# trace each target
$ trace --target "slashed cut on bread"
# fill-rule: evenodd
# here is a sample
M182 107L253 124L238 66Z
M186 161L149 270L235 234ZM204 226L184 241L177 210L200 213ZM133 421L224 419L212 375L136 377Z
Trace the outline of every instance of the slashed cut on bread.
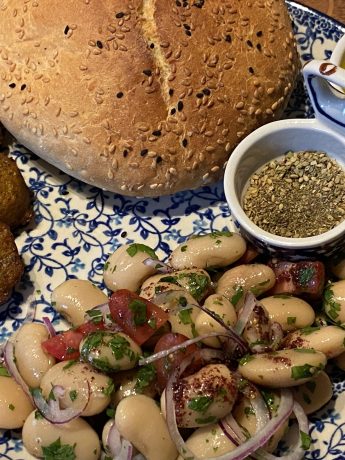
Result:
M159 196L212 183L222 176L224 165L237 143L257 127L280 117L290 95L298 72L299 62L286 6L283 0L3 0L0 6L0 121L19 141L38 155L73 176L91 184L126 195L143 196Z

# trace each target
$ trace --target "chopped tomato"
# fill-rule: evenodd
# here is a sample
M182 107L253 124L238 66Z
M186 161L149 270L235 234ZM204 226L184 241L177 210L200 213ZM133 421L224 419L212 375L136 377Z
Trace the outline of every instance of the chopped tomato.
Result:
M159 359L153 363L156 369L157 375L157 381L159 388L163 391L172 373L189 354L197 352L199 346L192 344L173 353L164 358ZM188 337L178 333L167 333L162 336L157 343L153 353L157 353L164 350L167 350L188 340ZM198 369L200 365L200 360L197 359L198 362L191 367L195 370L195 365Z
M168 321L168 314L153 303L126 289L122 289L113 293L109 301L110 312L113 319L123 330L129 336L139 345L145 342L163 325Z
M104 329L104 325L102 322L97 324L92 322L88 322L75 329L71 329L58 334L41 343L43 349L48 353L61 361L79 359L79 346L84 336L95 331Z

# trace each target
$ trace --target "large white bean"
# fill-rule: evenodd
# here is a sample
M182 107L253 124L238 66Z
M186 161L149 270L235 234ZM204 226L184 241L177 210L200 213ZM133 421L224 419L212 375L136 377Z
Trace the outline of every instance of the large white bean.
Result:
M65 395L60 401L63 408L72 406L74 401L78 404L78 399L87 397L88 388L85 384L86 380L89 384L90 397L88 403L82 414L84 416L89 416L97 414L101 412L108 406L113 388L113 382L109 377L96 371L88 364L68 362L60 362L54 366L46 373L42 379L41 384L42 394L47 399L53 385L61 385L65 390ZM70 395L74 395L72 399Z
M75 455L75 460L95 460L99 459L101 451L99 438L97 434L85 420L78 418L64 424L52 424L34 411L29 416L26 420L23 429L22 436L24 445L27 451L36 457L43 458L43 447L53 449L52 443L60 443L66 447L65 455L67 456L66 452L69 451ZM54 456L51 449L51 454L49 458L58 458ZM59 458L63 458L60 451Z
M228 367L222 364L210 364L205 366L195 373L180 380L174 393L176 416L177 425L182 428L195 428L211 424L224 417L230 412L238 394L237 384L237 380ZM165 403L165 390L161 397L161 407L164 414L166 412Z
M145 259L150 258L156 259L157 257L154 251L146 245L134 243L132 244L127 244L120 247L109 257L104 267L104 281L106 285L110 290L115 291L121 289L128 289L132 291L137 291L140 287L143 281L155 273L155 269L151 266L143 264Z
M234 307L226 297L218 294L213 294L205 299L204 307L213 312L229 326L234 326L237 321L237 315ZM226 332L225 328L222 326L208 314L204 311L200 311L195 320L195 328L198 335L201 335L213 332ZM221 348L221 341L216 338L203 339L203 344L216 348Z
M310 381L296 387L292 388L294 399L301 404L306 414L310 414L318 410L326 404L331 398L333 394L332 382L328 376L324 371L322 371Z
M324 292L324 302L323 304L325 313L335 322L339 324L345 323L345 280L341 280L331 284L327 286Z
M285 332L310 326L314 323L315 317L315 313L312 307L304 300L293 296L285 295L275 295L260 299L260 301L264 306L271 320L280 324Z
M97 306L108 302L108 297L96 286L88 280L69 279L58 286L53 290L51 298L54 307L65 319L75 327L79 326L85 322L85 312Z
M154 400L144 395L135 395L123 399L116 408L115 419L116 426L123 437L128 440L145 456L146 460L175 460L178 454L175 446L170 436L166 422Z
M219 424L212 424L196 429L186 441L187 447L194 453L196 457L207 459L222 455L232 451L236 448L236 445L230 441ZM180 455L176 460L184 460L184 458Z
M211 280L209 275L204 269L187 269L185 270L178 271L168 274L161 274L150 277L142 284L140 295L145 298L150 299L159 293L167 291L170 286L175 284L175 288L182 288L188 291L195 300L199 301L205 297L211 285ZM169 286L161 286L161 283L169 283Z
M157 392L155 386L155 375L154 370L151 375L152 379L151 381L148 373L143 372L144 378L140 375L140 370L145 371L145 368L140 368L139 371L135 370L127 371L120 372L113 375L113 379L116 390L113 393L111 397L111 404L116 407L120 401L126 397L133 395L142 394L154 398Z
M17 429L22 427L27 417L33 409L33 407L28 397L12 377L8 376L0 376L0 429Z
M108 372L113 372L135 368L139 358L142 354L141 348L127 335L121 332L115 333L104 331L98 331L87 335L86 335L80 344L80 355L83 361L89 363L95 368L101 371Z
M201 268L205 269L213 267L223 267L232 264L242 256L246 250L246 243L243 237L239 233L225 232L220 232L216 231L210 234L193 237L178 246L171 254L169 260L170 265L177 270L189 268Z
M275 275L272 269L266 265L262 264L249 264L245 265L240 265L225 272L218 281L216 291L217 294L221 294L228 298L237 309L243 299L245 292L250 291L257 296L267 291L274 286L276 280Z
M295 331L288 334L285 338L282 344L284 348L312 348L325 354L327 358L333 358L345 351L345 330L337 326L329 325L331 326L317 327L312 327Z
M49 338L49 334L47 329L43 324L35 323L27 323L20 328L14 337L15 355L17 367L20 374L29 387L39 387L41 380L44 375L55 363L55 358L45 352L41 346L42 342Z
M247 356L241 360L239 365L238 370L243 377L256 384L272 388L281 388L299 385L310 380L319 372L324 369L327 361L326 357L323 353L310 349L290 349L281 351Z
M258 425L257 427L258 418L250 399L246 397L242 396L237 401L232 413L238 424L242 427L252 436L258 431ZM288 425L288 419L280 429L275 432L271 437L264 447L265 450L272 453L276 448L279 442L283 436ZM260 390L264 392L266 403L268 406L271 413L275 414L280 404L280 397L275 391Z
M335 276L342 280L345 280L345 258L339 262L335 265L332 266L331 269Z

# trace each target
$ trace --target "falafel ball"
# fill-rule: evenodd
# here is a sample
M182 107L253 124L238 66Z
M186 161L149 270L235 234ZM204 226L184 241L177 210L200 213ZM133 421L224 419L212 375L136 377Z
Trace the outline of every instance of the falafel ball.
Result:
M15 161L3 153L0 153L0 221L8 225L12 230L28 223L33 216L32 199L32 195L24 180L24 179Z
M13 288L20 279L24 271L24 266L15 243L14 237L11 232L9 226L1 222L0 223L0 304L4 303L10 296Z

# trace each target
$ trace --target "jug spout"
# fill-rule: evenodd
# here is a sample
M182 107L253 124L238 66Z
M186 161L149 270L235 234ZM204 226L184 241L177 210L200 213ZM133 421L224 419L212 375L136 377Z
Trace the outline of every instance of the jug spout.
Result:
M342 131L345 136L345 70L332 62L314 59L306 63L303 69L303 73L308 93L312 103L316 118L321 122L327 124L329 128Z

